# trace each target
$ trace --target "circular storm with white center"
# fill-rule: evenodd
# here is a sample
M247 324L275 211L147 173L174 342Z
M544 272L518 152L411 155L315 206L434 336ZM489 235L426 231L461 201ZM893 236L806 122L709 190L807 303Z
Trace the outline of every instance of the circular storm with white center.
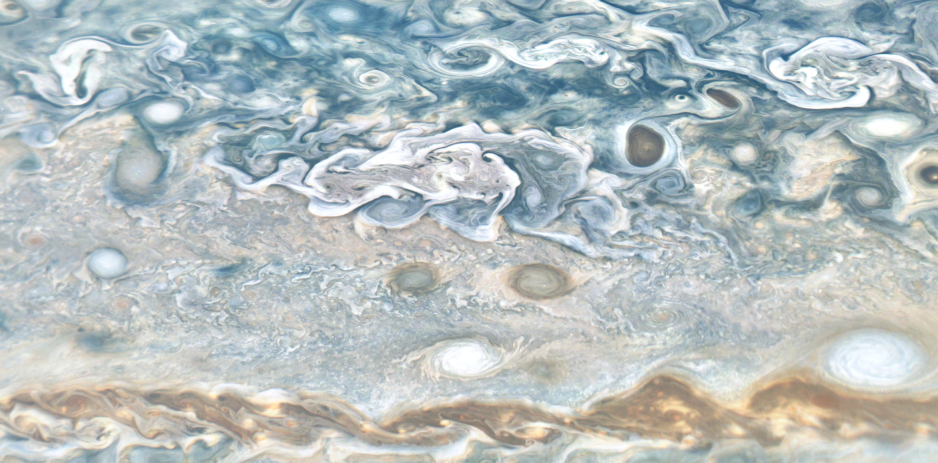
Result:
M860 129L868 135L873 137L882 138L892 138L905 137L913 134L921 128L922 122L919 118L911 114L897 113L888 113L884 114L880 114L869 117L859 124Z
M160 101L149 104L143 111L143 117L148 121L155 124L164 125L172 124L180 119L185 111L185 107L181 103L174 101Z
M157 153L147 150L139 150L129 149L122 152L118 155L115 176L116 183L123 189L133 191L138 191L147 187L156 181L164 170L164 164L162 159Z
M752 144L745 142L741 142L732 148L731 155L732 159L739 165L746 166L753 164L758 160L759 154L756 149Z
M872 187L861 187L856 192L856 199L865 206L870 207L876 207L883 204L884 197L881 191Z
M461 378L468 378L480 376L496 368L501 362L500 356L489 346L474 340L464 340L451 343L436 354L433 363L440 372L446 375Z
M828 374L838 381L852 387L864 389L875 389L899 386L915 378L921 371L927 362L926 354L917 342L907 336L879 329L864 329L845 334L828 348L824 361L824 368Z
M126 272L128 265L128 259L119 251L112 248L99 248L90 254L87 261L87 266L89 270L101 279L112 279L121 276Z

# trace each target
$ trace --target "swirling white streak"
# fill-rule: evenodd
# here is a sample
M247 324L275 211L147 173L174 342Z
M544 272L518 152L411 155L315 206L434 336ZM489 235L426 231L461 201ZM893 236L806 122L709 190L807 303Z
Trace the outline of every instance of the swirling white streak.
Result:
M484 378L492 375L510 366L520 353L523 348L524 338L517 339L511 351L507 352L503 349L492 345L490 341L482 336L465 338L445 340L411 353L400 361L406 364L418 362L424 375L438 381L441 376L461 380L468 380Z
M56 76L49 74L39 74L23 71L19 73L29 79L37 92L49 101L57 104L74 106L83 105L93 98L104 74L100 67L104 62L103 56L92 52L109 52L113 50L111 46L101 41L93 39L80 39L63 44L49 59ZM80 85L87 89L84 97L78 97L77 90Z
M504 58L500 55L496 53L490 54L489 60L485 65L475 68L461 71L447 68L442 62L447 53L454 53L464 49L473 47L479 45L474 43L468 43L450 47L445 50L434 50L428 54L427 61L432 69L441 74L450 76L467 77L481 77L490 75L500 68L505 62Z
M909 59L898 55L879 53L867 46L853 40L835 37L822 37L806 45L793 41L784 41L763 51L764 68L751 63L746 63L746 56L720 59L706 58L698 55L690 41L683 35L648 25L655 15L649 15L635 22L636 31L642 31L670 42L678 56L689 63L748 76L764 84L779 95L781 99L793 105L807 109L830 109L866 106L873 94L871 88L876 90L878 95L887 96L896 92L902 80L924 93L929 102L931 111L938 112L938 86ZM828 66L823 69L801 66L804 59L809 56ZM877 68L878 73L864 74L855 69L866 65ZM845 64L836 64L827 57L834 57ZM839 78L832 78L827 75L840 73L844 74ZM795 52L787 61L781 56Z
M791 82L810 98L830 101L833 107L863 107L871 98L870 89L875 89L877 96L886 97L895 93L904 81L923 92L928 99L933 112L938 111L938 87L916 66L908 59L897 55L878 53L870 47L850 39L831 37L823 37L803 47L786 60L779 57L781 50L776 46L765 51L766 66L772 76L781 81ZM811 66L804 65L807 60L817 63ZM783 99L792 95L780 94ZM794 105L798 102L785 99ZM868 68L868 72L864 73L864 68ZM845 98L845 92L851 95Z
M224 153L220 147L211 148L204 158L204 162L228 174L240 190L259 192L272 185L284 186L310 198L308 210L316 216L333 217L345 215L365 204L385 196L398 199L405 190L420 194L429 203L442 204L461 199L482 201L490 205L497 201L491 214L496 215L510 203L520 182L519 176L507 166L498 154L499 145L521 140L534 147L566 153L574 157L591 157L570 142L554 139L540 130L531 129L512 134L488 134L474 123L443 133L427 136L427 126L412 127L397 134L385 150L374 152L364 149L345 149L311 167L298 157L281 160L275 173L258 181L224 162ZM490 220L476 231L459 231L471 239L486 241L496 238L496 222Z
M441 51L437 50L429 55L429 62L434 70L447 75L470 76L477 77L489 75L503 65L506 59L517 64L531 69L542 70L547 69L561 62L580 61L588 67L597 67L609 62L609 55L603 45L595 39L572 34L528 48L523 48L514 43L486 38L467 40L450 46ZM446 54L473 47L483 48L492 51L492 57L486 65L476 69L462 72L449 69L442 65L441 60Z
M922 370L927 362L927 356L920 346L912 339L900 334L878 329L864 329L848 333L833 343L827 351L823 366L827 373L840 382L857 388L868 389L889 388L901 385L915 378Z

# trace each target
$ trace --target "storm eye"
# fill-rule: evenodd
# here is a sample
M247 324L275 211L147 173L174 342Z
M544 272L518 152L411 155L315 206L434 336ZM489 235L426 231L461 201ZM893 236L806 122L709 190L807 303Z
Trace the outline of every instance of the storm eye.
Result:
M645 126L640 125L636 125L629 130L627 136L627 160L633 165L637 167L648 167L658 162L662 157L664 153L665 143L663 137L656 131Z
M134 28L130 33L130 38L139 43L144 43L152 41L158 38L162 33L164 29L159 26L151 24L144 24Z
M737 201L734 209L737 216L744 217L750 217L758 214L764 208L764 201L761 193L757 190L752 190L744 195Z
M927 184L931 186L938 186L938 165L930 165L923 168L919 171L919 175L922 180Z
M872 208L882 206L884 202L884 195L879 189L871 187L861 187L855 193L855 197L858 202L864 206Z
M214 43L211 47L212 52L218 54L225 54L229 52L232 47L231 43L225 40L221 40Z
M231 77L228 81L229 87L232 91L243 94L246 93L250 93L256 90L255 86L253 82L249 77L241 75L236 75Z
M517 293L530 299L540 300L556 298L570 293L573 289L571 278L563 271L551 266L540 264L530 264L515 269L510 277L509 284Z
M885 18L887 11L885 7L874 2L870 2L859 6L855 12L855 17L858 22L865 23L873 23L882 21Z
M928 356L919 344L913 339L901 334L879 329L861 329L842 336L829 347L826 353L823 366L827 373L840 382L853 387L868 389L874 389L896 387L915 378L928 362Z
M437 286L439 278L436 268L426 263L411 264L403 265L394 270L389 285L396 291L401 293L414 294L425 292L430 290Z

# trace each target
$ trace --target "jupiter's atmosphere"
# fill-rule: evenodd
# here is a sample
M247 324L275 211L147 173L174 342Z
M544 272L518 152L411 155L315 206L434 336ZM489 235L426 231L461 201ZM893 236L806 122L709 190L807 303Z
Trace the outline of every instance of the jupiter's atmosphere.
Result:
M0 462L120 463L247 462L539 463L544 462L935 462L938 450L938 1L820 0L0 0Z

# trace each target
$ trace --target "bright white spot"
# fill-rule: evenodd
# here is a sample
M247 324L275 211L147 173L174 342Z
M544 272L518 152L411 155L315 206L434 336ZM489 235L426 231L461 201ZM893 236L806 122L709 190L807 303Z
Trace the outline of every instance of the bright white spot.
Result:
M807 6L816 9L831 9L841 7L850 3L852 3L848 0L802 0L802 3Z
M358 21L360 17L359 13L353 9L347 8L338 7L334 7L328 11L328 15L330 19L337 22L344 23L350 23Z
M177 121L182 117L185 109L181 103L173 101L160 101L148 105L143 111L143 116L150 122L161 125L167 125Z
M146 151L129 151L121 154L118 160L118 164L116 172L116 178L118 185L124 188L136 189L150 185L157 179L162 172L164 167L162 160L157 154Z
M461 8L452 8L445 11L443 15L445 21L450 24L456 26L470 26L479 24L487 19L486 13L474 8L459 7Z
M875 207L881 205L884 198L882 194L878 189L871 187L863 187L857 190L856 195L857 200L864 205L870 207Z
M891 138L909 135L913 133L920 128L922 124L921 120L914 116L906 114L896 113L897 114L879 115L870 117L860 124L860 128L869 135L876 137Z
M736 145L731 152L732 159L738 164L743 166L752 164L758 159L759 155L755 147L751 143L743 142Z
M900 385L915 377L923 368L927 359L921 347L913 340L903 335L879 329L865 329L846 334L829 347L825 361L825 368L832 377L848 385L859 388L883 388Z
M500 359L490 348L476 341L459 341L453 343L437 353L434 360L437 367L444 374L461 377L469 377L478 376L487 372L498 366Z
M105 279L112 279L122 275L126 272L128 265L128 261L124 255L118 250L111 248L99 248L91 253L88 258L87 266L90 271L100 278Z
M372 70L364 73L359 76L359 81L367 86L375 88L387 85L391 79L389 75L381 71L376 70Z

